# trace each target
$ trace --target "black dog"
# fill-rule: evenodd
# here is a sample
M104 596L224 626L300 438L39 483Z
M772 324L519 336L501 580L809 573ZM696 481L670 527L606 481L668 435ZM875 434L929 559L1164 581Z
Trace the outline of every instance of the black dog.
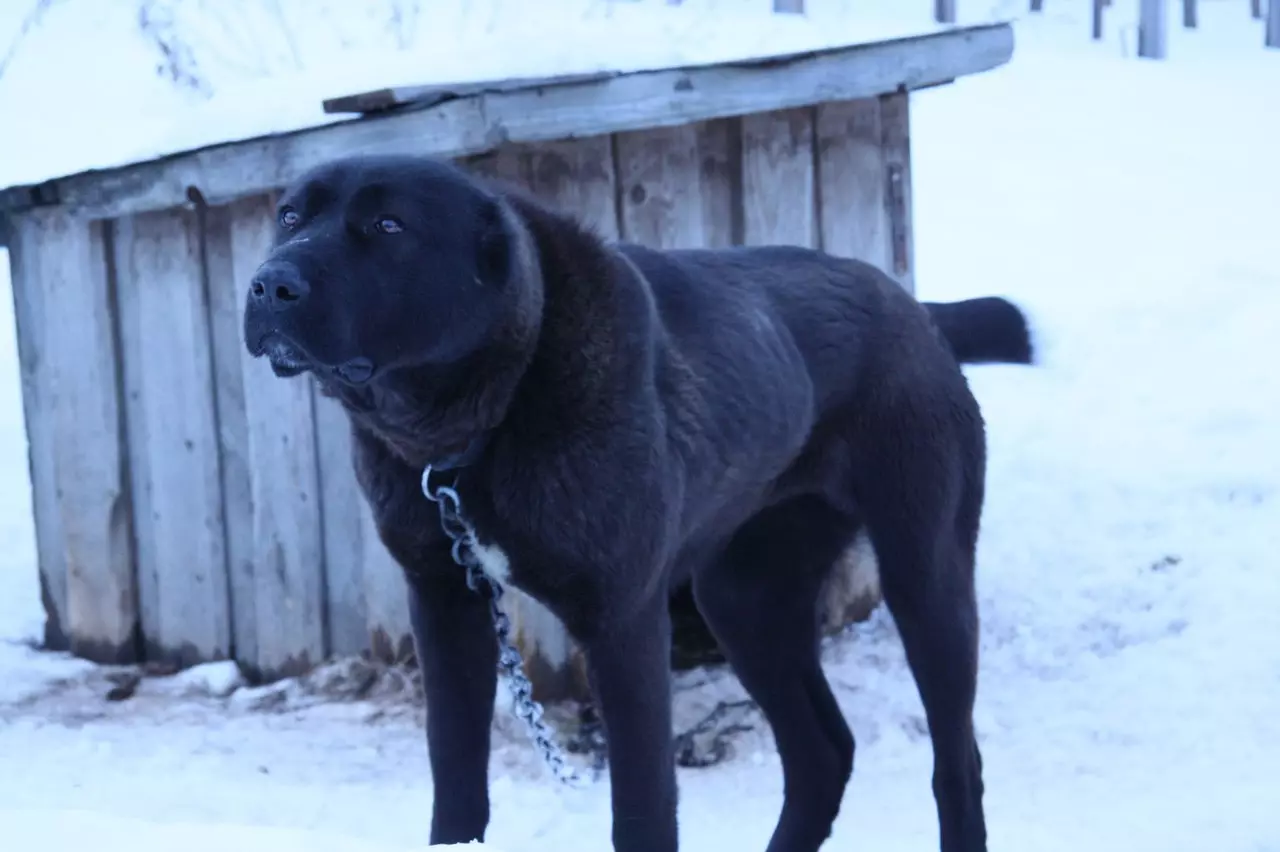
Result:
M482 839L489 819L487 775L497 653L486 601L469 590L419 484L424 465L459 464L457 486L490 572L547 604L583 647L608 738L615 849L661 852L677 849L677 795L672 746L668 591L690 577L698 604L736 673L771 723L783 765L786 795L769 851L816 850L828 837L853 766L854 740L819 665L816 602L824 578L864 524L877 553L885 599L898 625L927 715L935 758L934 784L944 851L985 849L981 762L973 730L978 628L973 560L985 485L984 425L956 359L1030 362L1028 330L1020 310L999 298L926 308L871 265L794 247L669 251L605 243L569 219L515 192L488 187L449 164L414 158L350 158L315 169L287 191L280 202L278 242L251 284L245 315L246 345L284 377L310 370L351 415L357 472L386 545L407 573L413 624L429 710L427 732L435 790L431 843Z

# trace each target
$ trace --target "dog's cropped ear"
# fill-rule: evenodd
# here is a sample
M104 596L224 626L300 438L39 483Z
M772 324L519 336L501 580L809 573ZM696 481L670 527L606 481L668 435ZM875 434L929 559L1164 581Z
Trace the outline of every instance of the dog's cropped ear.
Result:
M509 220L516 215L507 208L499 198L489 197L482 202L477 217L477 254L476 261L479 278L486 284L500 286L507 281L511 271L513 231Z

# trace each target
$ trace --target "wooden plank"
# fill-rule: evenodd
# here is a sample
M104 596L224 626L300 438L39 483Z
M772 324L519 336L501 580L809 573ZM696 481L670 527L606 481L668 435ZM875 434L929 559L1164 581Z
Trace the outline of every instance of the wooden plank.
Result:
M56 211L19 218L12 243L16 273L13 280L34 493L34 506L48 644L98 662L132 662L138 658L138 617L131 528L131 508L120 401L114 283L108 264L109 227L103 223L89 223Z
M118 282L123 370L134 504L141 628L147 659L185 665L229 657L231 637L225 530L223 520L218 425L213 389L214 372L199 225L195 211L179 209L124 218L116 223L114 259Z
M70 649L67 603L67 570L55 475L53 419L55 415L52 362L46 359L46 350L66 341L49 340L46 294L42 266L75 256L74 251L60 251L59 246L69 233L57 228L56 212L19 217L7 234L24 416L32 494L40 589L45 616L43 647L62 652Z
M616 135L614 145L618 186L620 238L648 245L666 248L695 247L724 247L743 244L743 173L742 120L735 118Z
M700 164L697 129L692 124L623 134L616 137L618 179L620 183L621 234L624 239L655 247L668 248L699 247L705 245L704 210L700 189Z
M819 187L819 226L822 248L831 254L863 260L885 270L892 268L891 228L888 213L888 173L882 141L881 106L878 98L825 104L818 107L815 125Z
M513 188L524 188L526 184L527 166L524 154L526 146L507 143L478 155L458 159L458 164L475 174L500 186L509 186Z
M374 659L388 663L401 663L413 657L412 631L408 606L408 592L403 569L382 543L368 502L361 497L360 508L363 578L367 622L370 638L370 650Z
M1167 31L1166 0L1140 0L1139 19L1138 55L1143 58L1164 59L1167 54Z
M608 135L527 145L504 145L484 155L465 159L462 164L471 171L496 182L524 190L555 209L572 215L604 239L612 240L618 237L617 190L611 139Z
M742 119L742 199L745 243L749 245L782 244L818 247L816 216L813 123L813 110L806 108L747 116Z
M833 254L857 258L872 263L896 278L907 289L914 292L914 251L909 124L909 94L901 93L878 98L828 104L818 107L816 124L820 203L819 216L822 247Z
M318 456L324 555L325 607L328 653L335 655L356 655L368 649L370 642L365 600L364 575L365 560L361 506L364 500L355 476L351 450L351 427L349 418L338 402L322 395L312 381Z
M248 429L242 368L242 318L245 284L236 278L232 256L231 225L237 205L201 208L205 250L206 286L210 304L210 328L214 377L213 384L218 423L219 455L226 545L232 649L236 659L257 660L257 623L255 603L253 512Z
M560 86L602 80L617 76L617 72L596 71L506 79L495 81L472 81L382 88L356 94L327 99L322 102L324 112L332 114L373 112L396 107L408 107L423 108L447 101L487 93L538 90L551 86Z
M80 174L36 186L16 187L0 192L0 210L21 210L42 203L60 203L89 216L111 216L184 204L193 185L214 205L286 185L316 165L355 150L370 154L413 153L455 158L490 150L504 142L535 142L659 127L871 96L900 89L932 86L1007 63L1013 51L1012 27L1002 23L949 29L913 38L833 48L779 59L758 58L725 65L635 73L600 81L535 91L501 92L450 101L429 109L404 111L176 154L150 163Z
M314 415L310 381L304 378L285 380L275 377L267 363L242 352L242 370L253 512L254 594L257 646L254 660L241 659L265 679L301 674L325 656L323 552L324 548ZM274 197L262 196L234 205L230 231L233 278L244 286L269 251L275 227Z
M742 119L730 118L704 122L695 126L699 171L703 245L709 248L721 248L744 244Z
M604 239L615 240L619 234L616 176L614 167L611 136L603 135L529 146L526 162L526 186L534 195L548 204L572 215Z
M886 187L890 244L890 264L885 270L910 292L915 292L914 259L913 199L909 118L909 92L901 92L880 96L880 118L885 165L887 170Z

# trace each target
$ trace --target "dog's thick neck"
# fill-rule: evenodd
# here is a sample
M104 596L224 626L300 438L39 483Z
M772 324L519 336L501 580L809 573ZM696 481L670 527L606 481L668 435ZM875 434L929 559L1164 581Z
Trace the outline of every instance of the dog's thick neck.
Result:
M630 288L621 285L625 261L599 237L570 217L549 209L526 196L514 196L510 200L537 246L543 290L542 328L537 349L512 404L513 417L524 423L537 423L539 429L568 436L582 425L610 416L618 403L620 386L627 387L619 372L625 365L618 352L625 336L648 334L641 318L631 314L631 328L623 327L620 300L630 298Z
M480 349L453 363L407 365L390 369L365 386L356 387L332 381L322 383L323 392L342 403L356 426L384 443L393 453L417 468L461 455L478 439L499 428L507 416L514 395L537 350L542 322L544 287L538 250L534 239L515 210L500 201L503 224L510 237L511 261L506 289L509 294L505 311Z

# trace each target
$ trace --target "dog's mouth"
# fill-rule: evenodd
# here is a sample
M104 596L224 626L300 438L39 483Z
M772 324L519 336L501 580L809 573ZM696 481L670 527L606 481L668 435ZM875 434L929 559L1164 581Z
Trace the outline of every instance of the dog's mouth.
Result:
M264 337L259 343L255 355L267 357L275 376L283 378L293 377L308 371L320 369L351 385L362 385L372 379L376 371L373 363L369 358L357 357L336 365L320 365L304 352L302 348L277 331Z
M256 348L255 356L266 356L274 374L278 377L286 378L299 375L311 369L312 365L310 360L300 347L279 333L271 333L262 338Z

